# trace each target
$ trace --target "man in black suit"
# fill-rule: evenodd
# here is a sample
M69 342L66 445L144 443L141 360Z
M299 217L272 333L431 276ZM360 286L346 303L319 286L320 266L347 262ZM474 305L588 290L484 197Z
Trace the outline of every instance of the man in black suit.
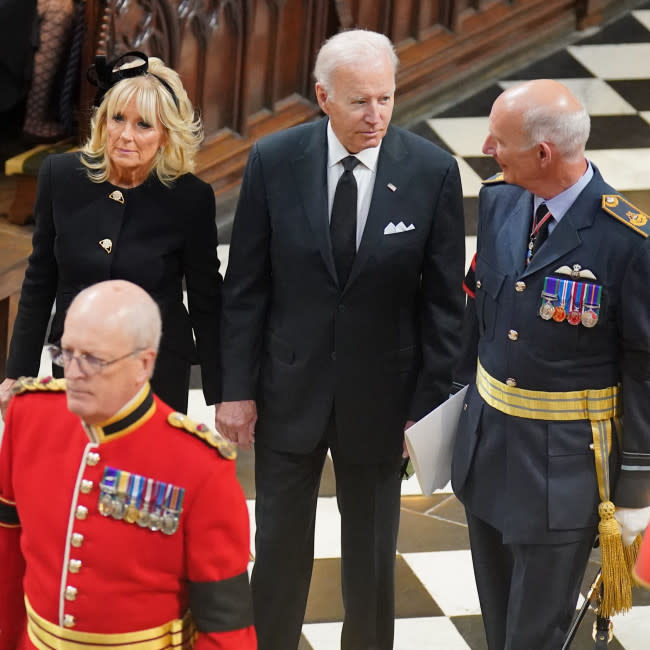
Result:
M464 259L462 196L457 164L451 156L424 139L389 125L392 113L397 59L389 39L378 33L356 30L337 34L320 49L315 68L317 99L327 118L263 138L251 150L235 218L223 302L223 401L217 413L217 429L239 445L250 445L255 430L256 480L256 560L252 578L256 623L261 650L290 650L298 645L312 570L315 514L320 477L328 448L333 458L342 524L342 580L345 611L341 647L348 650L393 648L394 568L400 501L400 473L405 425L423 416L448 396L463 304L461 288Z
M504 172L485 182L480 194L475 280L465 279L469 296L461 377L470 384L459 426L452 468L452 486L466 508L474 568L489 650L556 650L561 647L575 610L580 584L598 527L598 501L615 502L624 545L630 545L650 517L650 302L647 285L650 274L649 219L604 181L598 170L585 157L590 115L564 85L551 80L533 80L506 90L494 103L483 151L497 160ZM606 590L609 594L608 550L621 542L613 533L612 506L602 509L601 544ZM609 458L603 441L612 438ZM620 423L624 403L624 428Z

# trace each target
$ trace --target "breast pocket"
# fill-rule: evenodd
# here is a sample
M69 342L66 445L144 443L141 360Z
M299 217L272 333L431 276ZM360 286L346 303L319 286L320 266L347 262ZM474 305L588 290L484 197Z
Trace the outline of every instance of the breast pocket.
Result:
M476 277L476 308L479 325L480 336L485 340L491 340L494 338L495 326L497 315L497 305L498 297L503 285L506 276L492 268L480 258L477 258Z

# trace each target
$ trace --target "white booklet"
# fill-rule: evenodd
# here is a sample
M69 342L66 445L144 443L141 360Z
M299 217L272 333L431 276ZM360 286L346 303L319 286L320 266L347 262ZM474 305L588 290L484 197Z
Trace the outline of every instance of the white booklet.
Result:
M451 480L451 464L458 423L467 390L466 386L409 428L405 433L407 448L423 495L428 496L436 490L444 487Z

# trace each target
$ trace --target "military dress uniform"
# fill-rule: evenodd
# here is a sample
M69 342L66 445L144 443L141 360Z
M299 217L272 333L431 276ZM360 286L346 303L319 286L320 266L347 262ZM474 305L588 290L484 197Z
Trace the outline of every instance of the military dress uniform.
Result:
M526 622L535 641L508 638L506 648L558 648L569 624L579 585L598 524L599 485L607 487L616 506L641 507L650 504L650 417L650 247L648 217L608 186L594 167L594 175L527 266L525 262L534 196L520 187L504 183L501 174L485 183L480 195L476 257L466 278L470 327L465 328L466 347L459 378L470 384L460 421L452 465L452 485L470 517L486 523L502 535L501 544L540 545L559 550L565 544L577 549L573 559L558 560L557 565L538 568L549 576L543 584L532 584L530 597L508 607L507 617L516 616ZM502 573L497 560L481 562L481 539L471 541L482 609L489 610L495 600L507 598L509 584L499 593L494 574ZM557 608L559 603L567 603L567 616L554 621L551 632L535 628L544 608ZM611 455L597 465L594 452L595 434L611 437ZM501 629L495 634L504 648ZM481 590L481 576L489 587Z
M67 409L63 380L47 378L43 380L21 380L21 392L10 402L0 456L0 556L3 562L0 598L0 648L77 648L86 645L116 649L132 647L156 650L173 646L245 650L256 648L248 583L249 523L244 496L235 476L234 448L206 428L173 411L153 394L148 384L117 414L99 427L86 425Z

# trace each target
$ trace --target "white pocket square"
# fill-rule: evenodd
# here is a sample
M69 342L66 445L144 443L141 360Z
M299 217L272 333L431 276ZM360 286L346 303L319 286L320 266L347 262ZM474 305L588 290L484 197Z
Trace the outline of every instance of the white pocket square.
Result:
M416 229L412 223L407 226L401 220L396 226L392 221L385 227L384 231L384 235L388 235L400 233Z

